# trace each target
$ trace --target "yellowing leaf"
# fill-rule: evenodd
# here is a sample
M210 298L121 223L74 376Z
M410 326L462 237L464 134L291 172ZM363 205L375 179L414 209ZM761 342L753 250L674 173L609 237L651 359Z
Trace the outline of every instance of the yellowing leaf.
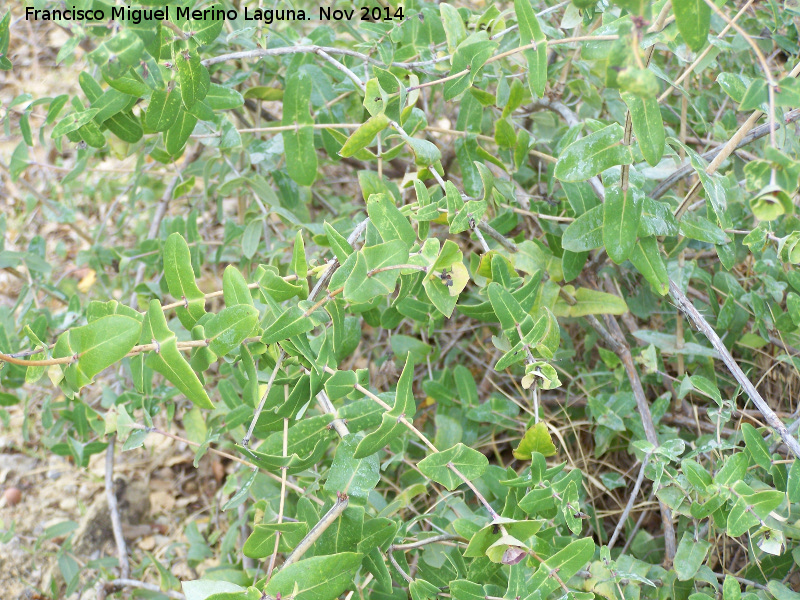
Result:
M89 291L94 284L96 280L96 273L94 270L90 269L86 275L81 279L77 286L80 292L85 294Z
M540 421L526 431L526 433L513 453L516 458L522 460L530 460L533 452L537 452L547 457L552 456L556 454L556 448L553 443L545 423Z

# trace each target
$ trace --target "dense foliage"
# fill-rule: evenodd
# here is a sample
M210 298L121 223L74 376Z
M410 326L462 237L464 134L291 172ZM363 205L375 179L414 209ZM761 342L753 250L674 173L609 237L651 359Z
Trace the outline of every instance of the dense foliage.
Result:
M123 12L110 19L112 0L75 0L74 9L104 9L105 19L57 21L70 34L53 67L78 79L75 94L29 94L3 99L4 128L20 142L1 165L17 201L0 219L5 238L0 265L24 281L15 305L0 308L0 415L26 410L25 435L84 467L95 454L146 447L151 436L179 433L197 448L195 464L221 451L230 470L220 494L225 516L204 532L189 528L184 549L200 578L182 585L189 600L375 598L529 599L800 599L800 463L796 461L800 321L800 222L792 212L799 196L800 10L796 2L593 0L485 3L339 3L336 8L356 11L351 20L319 22L317 5L294 4L314 21L246 20L244 6L222 0L228 19L189 18L179 8L211 8L210 2L148 0L143 8L170 7L168 19L148 20ZM168 563L137 553L86 566L72 559L68 541L59 555L63 581L46 592L61 598L96 582L102 594L123 592L115 577L139 577L156 562L164 594L181 588ZM68 249L43 233L48 223L70 228L83 241L74 262L93 274L79 285L59 271ZM14 71L13 38L24 25L24 6L13 6L0 22L0 68ZM58 179L38 177L38 147L62 170ZM98 166L134 156L134 171L112 176Z

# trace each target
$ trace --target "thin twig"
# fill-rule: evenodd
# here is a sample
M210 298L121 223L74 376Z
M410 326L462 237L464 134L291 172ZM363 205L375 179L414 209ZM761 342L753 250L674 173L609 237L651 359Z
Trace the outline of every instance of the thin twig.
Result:
M300 542L293 551L286 559L281 567L281 570L298 561L322 534L327 528L335 522L348 506L349 500L347 494L339 494L337 500L331 508L317 523Z
M629 498L626 506L612 535L608 543L608 547L609 549L613 548L619 535L621 532L637 498L644 478L645 469L648 463L650 456L648 452L644 458L632 491Z
M510 252L517 252L518 249L515 243L504 236L491 226L488 222L482 220L477 223L477 229L486 233L493 239Z
M386 556L391 564L403 578L407 583L412 583L413 579L404 571L394 557L391 552L387 552Z
M466 541L464 538L458 535L446 534L442 534L410 543L392 545L389 547L388 552L399 551L403 551L418 548L430 544L442 542L457 541Z
M647 441L657 448L659 443L648 401L637 370L628 344L616 320L611 316L606 316L607 330L596 317L589 315L586 319L616 354L622 363L628 377L642 422ZM671 564L676 552L676 541L674 527L670 508L664 503L659 501L660 510L665 537L665 555L667 564Z
M175 189L182 180L184 171L201 156L204 146L198 144L192 152L187 157L176 174L167 186L157 206L153 215L146 239L150 240L156 238L162 221L170 204ZM138 266L132 287L135 288L143 281L146 267L146 263L142 263ZM133 306L136 298L136 292L134 291L131 296L130 305Z
M344 421L339 417L336 409L324 390L317 395L317 399L321 409L325 413L334 415L334 419L330 424L341 438L347 436L350 432Z
M800 444L787 429L785 425L765 401L752 383L744 373L714 330L672 279L670 279L669 290L678 307L707 339L719 354L728 369L754 404L765 418L769 426L779 434L783 441L796 458L800 458Z
M130 573L130 565L128 557L127 548L123 533L121 520L113 482L114 459L115 449L116 435L111 435L107 447L105 465L105 490L117 552L120 569L120 573L123 579L129 578Z
M335 68L339 70L352 80L361 91L365 93L366 86L356 74L342 63L331 56L326 51L321 48L318 48L315 53L327 61L332 64Z
M281 491L277 523L280 524L283 522L283 516L285 505L285 495L286 487L287 469L283 467L281 475ZM276 538L274 548L270 560L266 576L266 582L268 583L270 579L275 565L275 561L278 551L281 535L280 529L276 533ZM283 423L282 456L285 458L288 454L288 427L289 419L284 417Z
M485 239L481 233L479 225L476 223L472 230L476 234L484 254L485 253L489 252L489 248L487 244Z
M702 159L712 161L706 170L709 174L715 172L719 165L736 150L769 134L770 124L766 124L753 128L754 124L764 114L760 111L755 111L726 144L717 147L701 155ZM660 198L670 188L680 180L694 172L694 168L690 163L682 166L665 178L653 191L649 196L654 199ZM782 123L787 124L800 120L800 109L794 109L784 114Z
M273 386L277 374L280 368L286 353L282 350L281 351L268 381L267 386L254 413L251 423L245 436L242 440L241 445L246 448L249 444L251 438L258 419L262 411L267 398Z

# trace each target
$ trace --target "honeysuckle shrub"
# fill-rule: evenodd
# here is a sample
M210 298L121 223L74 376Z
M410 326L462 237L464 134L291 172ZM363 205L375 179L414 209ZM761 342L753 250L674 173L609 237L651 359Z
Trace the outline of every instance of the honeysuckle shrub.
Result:
M485 599L798 599L800 472L796 457L800 281L800 227L797 219L800 7L794 2L604 1L472 3L336 3L352 17L319 21L319 6L300 1L253 19L263 3L149 1L139 5L82 0L67 5L33 2L9 6L0 24L0 69L18 71L13 50L31 9L92 9L92 17L29 22L70 34L50 68L78 79L71 93L2 95L5 134L19 141L3 162L6 192L18 194L0 218L5 239L0 264L24 280L15 303L0 308L2 413L26 410L25 435L82 466L113 443L132 453L163 432L186 433L200 460L223 451L229 472L219 495L224 518L202 532L192 526L184 551L200 578L182 582L186 598L332 600L336 597ZM79 565L65 544L59 561L64 581L47 592L62 598L99 580L99 588L120 574L116 561ZM66 248L44 233L50 223L82 233L75 263L92 274L79 285L60 271ZM730 354L762 394L770 416L722 359ZM157 560L130 550L134 576ZM97 166L121 160L134 169L111 177ZM703 321L686 319L677 307L686 294ZM56 178L42 176L42 155L63 169ZM163 593L181 584L159 563ZM309 20L280 20L283 9L303 11Z

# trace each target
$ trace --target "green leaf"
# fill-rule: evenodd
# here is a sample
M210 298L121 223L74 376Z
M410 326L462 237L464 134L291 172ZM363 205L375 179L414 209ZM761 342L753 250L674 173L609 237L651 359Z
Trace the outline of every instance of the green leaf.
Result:
M515 298L509 292L496 282L492 282L487 287L487 293L493 309L499 320L504 330L514 329L524 321L527 315Z
M690 49L696 52L705 46L710 28L711 8L702 0L674 0L672 6L679 32Z
M691 484L701 492L705 492L708 486L712 485L713 481L710 474L697 462L691 459L685 459L681 461L681 466L685 475Z
M280 533L279 551L285 552L289 551L301 541L308 531L308 524L304 522L289 522L287 523L273 523L256 525L242 547L242 552L245 556L256 559L262 559L272 555L275 550L275 538Z
M349 256L353 253L353 249L345 237L340 234L331 224L326 221L324 223L324 228L328 242L336 257L340 264L343 264Z
M438 598L440 591L438 587L423 579L418 578L411 581L408 585L409 595L411 596L411 600L435 600Z
M450 465L454 466L467 480L471 481L480 477L485 471L488 465L488 459L481 453L460 443L449 449L431 454L418 463L418 467L423 474L442 485L448 490L453 491L464 481L451 470Z
M755 526L760 524L765 518L785 500L786 495L780 491L766 489L755 491L742 481L738 480L732 485L732 491L735 495L736 501L727 518L727 534L732 537L739 537Z
M367 302L377 296L387 295L393 292L401 270L392 268L378 272L376 270L408 263L408 248L404 241L397 239L388 242L366 247L357 253L356 261L353 269L344 286L344 297L349 301L358 303Z
M630 186L624 191L620 185L614 185L606 191L606 196L603 205L603 243L611 259L619 265L630 257L634 250L642 211L644 195L642 191L635 187Z
M262 336L261 341L266 344L270 344L297 336L307 332L314 328L314 323L309 317L305 316L304 311L296 306L292 306L278 317L274 322L267 327Z
M365 514L365 507L352 502L344 511L322 534L314 547L317 554L324 555L355 551L362 536Z
M794 591L789 588L781 582L771 579L767 584L768 591L774 596L776 600L800 600L800 592Z
M679 232L686 237L713 244L725 244L729 243L729 239L723 230L707 219L699 215L691 213L684 214L679 223Z
M629 13L644 17L649 20L650 15L651 3L646 0L614 0L613 2L622 8L626 9Z
M208 92L210 85L210 76L208 71L202 63L198 54L193 52L184 51L178 53L175 62L177 67L180 84L181 95L184 106L188 109L192 108L196 103L204 99Z
M585 181L613 166L630 164L633 159L630 147L621 144L624 132L622 127L615 123L570 144L561 153L555 168L554 174L557 179L568 182L574 182Z
M365 554L376 548L384 548L394 537L398 529L398 524L390 519L382 517L376 517L365 521L363 528L362 537L358 544L358 552Z
M638 144L646 161L652 166L656 166L660 161L664 153L666 136L659 106L655 97L644 98L627 92L620 94L630 112L633 129Z
M800 460L794 460L789 470L787 481L787 495L789 502L795 503L796 502L800 502Z
M142 60L145 49L142 39L133 31L128 28L121 28L88 55L94 63L101 66L115 78L125 72L127 68L137 64Z
M660 252L657 240L653 237L649 237L639 239L630 257L631 261L636 268L654 288L657 292L663 296L668 293L669 285L669 278L665 264Z
M411 421L416 411L416 405L412 391L414 363L409 355L398 382L395 394L395 400L391 410L386 412L382 415L380 427L360 440L353 455L356 458L362 458L374 454L403 432L406 427L398 420L403 417Z
M726 574L723 585L722 596L723 600L741 600L741 591L739 582L731 574Z
M672 145L684 150L700 180L706 193L706 197L709 202L718 223L725 228L731 227L730 221L730 217L727 213L727 193L722 183L720 174L709 174L707 171L707 163L694 149L682 143L674 138L669 138L668 142ZM687 217L700 216L690 212L684 215L684 219Z
M402 129L399 134L413 152L416 165L426 167L431 166L442 158L441 153L437 146L432 142L407 135Z
M437 309L448 318L451 316L459 295L466 285L469 279L468 271L462 262L463 256L459 246L451 240L446 240L442 247L436 260L428 271L428 275L423 280L423 286L428 297ZM446 276L443 281L442 273L448 269L449 281ZM449 286L445 281L453 283ZM451 183L447 181L448 189Z
M258 321L258 312L255 307L247 304L241 304L233 306L229 306L213 316L205 325L205 333L209 343L209 348L218 356L223 356L239 346L246 337L252 332Z
M747 453L756 464L768 471L772 465L771 457L766 443L762 437L752 425L748 423L742 423L742 433L745 443Z
M353 576L361 563L363 555L350 552L307 558L282 569L273 575L264 591L272 597L279 593L284 597L291 597L296 600L332 600L340 595L353 584Z
M396 239L402 240L409 249L416 239L416 233L406 217L400 211L389 194L371 194L367 201L367 211L371 222L376 228L385 242L389 242Z
M295 236L291 263L290 266L291 271L294 272L299 280L305 280L308 274L308 267L302 231L298 231Z
M280 302L298 296L302 298L306 297L307 291L302 286L293 284L285 280L279 276L275 267L260 265L257 269L254 278L259 284L259 287L263 294L276 302Z
M182 324L190 330L205 313L205 296L196 285L191 259L191 252L184 238L178 232L170 234L165 243L163 254L164 274L171 295L178 300L184 300L187 305L176 308L176 312Z
M516 134L513 126L506 118L495 121L495 133L494 135L495 143L501 148L507 149L516 146Z
M530 0L515 0L514 5L519 25L520 37L520 46L526 46L534 42L536 43L536 48L523 51L527 61L528 71L528 81L531 92L536 97L543 98L547 77L547 51L546 38L542 31L534 12Z
M722 467L714 476L714 483L723 486L731 486L735 482L744 478L747 471L748 463L748 458L746 454L742 452L738 452L726 458Z
M145 365L161 374L190 400L202 408L213 409L214 405L210 400L202 384L189 364L177 349L177 339L175 334L169 329L160 304L158 300L152 299L142 326L140 343L145 344L155 342L159 343L156 351L148 353Z
M244 97L237 90L214 83L210 83L204 102L213 110L231 110L243 106L244 102Z
M586 288L578 288L575 292L574 296L576 301L574 305L569 306L568 316L573 317L578 317L593 314L610 314L619 315L628 312L628 307L624 299L614 294ZM558 330L556 325L554 331ZM564 286L568 288L571 286Z
M290 454L285 456L278 450L273 447L271 454L237 446L240 452L246 455L252 463L263 469L271 471L286 470L288 474L302 472L320 461L328 446L328 440L326 436L320 436L321 432L315 431L315 438L310 441L310 447L296 451L290 450ZM306 423L307 419L303 419L300 424ZM296 426L290 427L290 432Z
M356 498L366 498L370 490L374 488L380 480L380 476L378 455L373 453L362 458L355 458L354 453L360 441L364 436L359 433L353 433L343 438L339 444L325 484L324 489L330 493L342 492Z
M160 90L154 90L151 95L150 101L147 109L145 113L144 122L146 128L151 132L158 132L167 131L175 123L180 109L181 99L178 90L174 89L170 91Z
M318 163L314 143L314 135L313 128L304 125L310 125L314 122L310 112L312 80L306 69L297 69L290 72L287 78L284 96L282 125L299 125L294 131L283 132L283 136L287 170L291 178L300 185L309 186L316 180Z
M176 156L181 153L193 131L197 123L198 119L186 111L179 108L178 113L175 120L169 128L164 134L165 150L172 156Z
M480 31L470 35L467 39L460 43L453 56L450 76L466 71L462 76L444 82L443 95L445 100L453 99L467 90L486 61L491 57L498 45L497 42L489 40L488 35L485 31Z
M345 370L335 372L325 383L325 390L330 399L334 401L351 393L355 389L355 385L359 382L355 371Z
M584 538L570 543L564 548L540 564L528 583L527 590L531 593L539 592L543 599L559 587L559 583L551 574L555 569L562 581L567 581L571 578L592 559L595 549L594 541L590 538Z
M390 120L384 113L379 113L369 119L364 123L349 136L339 152L339 155L346 158L355 155L358 151L371 145L376 135L387 128Z
M482 585L465 579L457 579L449 582L449 589L452 597L458 600L485 600L485 593Z
M450 54L454 53L461 42L467 38L467 32L463 20L461 16L456 8L446 3L440 3L439 8L446 37L448 49Z
M678 546L674 559L674 567L679 581L687 581L693 578L705 560L708 551L712 544L703 539L695 540L693 534L689 532L685 532Z
M474 229L475 224L479 221L486 211L488 206L486 201L480 200L470 200L461 208L452 220L450 226L450 233L459 233L470 229Z
M224 26L224 19L206 18L201 19L196 19L186 20L183 24L183 28L190 36L193 41L200 45L210 44L214 41L222 31Z
M67 380L77 390L92 382L93 377L108 367L122 359L136 344L140 337L142 325L139 320L125 315L109 315L93 321L85 326L73 328L61 335L53 352L54 359L80 354L78 360L63 368Z
M93 120L98 124L103 123L115 115L127 109L131 100L135 100L134 97L120 92L114 89L107 89L98 97L92 101L90 108L99 110Z
M51 134L51 138L55 139L63 135L76 131L88 123L92 121L98 112L98 109L88 109L69 114L56 125Z
M503 534L498 525L502 525L508 534L520 540L527 540L541 529L544 521L538 520L517 520L504 517L498 517L473 534L464 553L464 557L480 557L485 555L488 549L502 538ZM548 491L552 499L552 489Z
M246 590L241 586L225 581L220 581L208 579L200 579L198 580L181 582L183 591L187 600L207 600L215 595L226 594L239 594L240 598L236 600L250 600L247 597L242 595Z
M644 100L654 100L660 90L658 79L652 69L634 67L630 65L616 72L616 83L622 93L630 93Z
M717 75L716 80L724 92L733 100L737 103L741 103L747 89L750 79L740 74L724 72Z
M562 495L560 510L570 531L576 535L580 535L582 528L582 521L576 513L580 512L578 490L576 481L572 480L568 484Z
M540 421L533 426L529 428L513 453L515 457L520 460L531 460L532 452L537 452L546 457L552 456L556 454L556 448L552 440L545 423Z
M250 290L244 277L239 269L232 265L228 265L223 274L223 296L226 306L233 306L243 304L254 306L254 304Z
M288 428L287 451L288 456L295 454L299 456L305 456L317 450L320 443L324 442L323 451L327 445L327 441L336 435L329 426L334 417L330 414L322 414L311 417L307 416L295 422ZM265 454L276 455L283 460L282 454L284 437L282 431L277 431L269 436L258 449Z
M377 78L372 78L367 81L365 88L364 99L363 104L371 116L374 117L384 113L388 102L388 94L381 87ZM388 117L387 122L388 125Z
M603 222L604 210L601 204L594 207L582 214L566 228L562 237L562 247L566 250L573 252L582 252L598 248L603 246Z
M143 130L139 120L133 116L131 112L126 113L120 113L108 119L104 124L115 136L128 143L136 143L143 137Z

